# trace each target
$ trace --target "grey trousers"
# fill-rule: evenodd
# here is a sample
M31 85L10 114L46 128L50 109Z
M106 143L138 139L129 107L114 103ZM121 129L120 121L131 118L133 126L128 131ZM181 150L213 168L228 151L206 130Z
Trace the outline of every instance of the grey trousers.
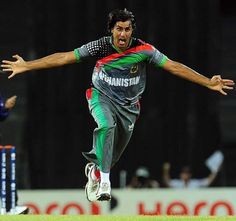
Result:
M95 88L89 88L86 93L90 112L94 119L97 124L97 129L96 127L93 133L93 147L91 151L82 153L86 159L93 162L98 165L100 170L103 172L109 172L112 166L118 161L126 147L132 135L135 123L139 115L140 111L140 106L138 102L135 104L123 106L113 101L105 95L104 95Z

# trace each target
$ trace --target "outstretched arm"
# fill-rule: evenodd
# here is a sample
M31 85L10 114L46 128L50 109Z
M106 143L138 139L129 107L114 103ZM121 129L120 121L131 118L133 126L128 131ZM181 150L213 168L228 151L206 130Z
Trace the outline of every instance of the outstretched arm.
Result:
M234 85L234 81L229 79L222 79L220 75L216 75L214 76L210 79L202 75L190 68L178 62L167 59L166 63L163 65L163 69L164 69L175 75L185 79L201 85L206 87L212 90L219 91L222 95L227 95L227 93L223 90L227 89L228 90L232 90Z
M42 58L30 61L26 61L21 57L19 55L15 55L12 57L16 59L15 61L3 60L1 66L5 72L11 72L10 76L7 78L11 78L17 74L23 73L29 71L42 69L46 69L56 67L62 66L67 64L71 64L76 62L76 57L73 50L69 52L65 52L55 53Z

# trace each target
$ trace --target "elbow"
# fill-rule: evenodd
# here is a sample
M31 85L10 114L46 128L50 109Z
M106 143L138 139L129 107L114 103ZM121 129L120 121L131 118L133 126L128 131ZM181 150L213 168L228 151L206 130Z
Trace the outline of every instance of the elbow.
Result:
M169 59L168 60L166 64L165 63L164 69L169 72L176 75L177 74L180 72L181 68L183 65L181 63L174 61L173 61Z

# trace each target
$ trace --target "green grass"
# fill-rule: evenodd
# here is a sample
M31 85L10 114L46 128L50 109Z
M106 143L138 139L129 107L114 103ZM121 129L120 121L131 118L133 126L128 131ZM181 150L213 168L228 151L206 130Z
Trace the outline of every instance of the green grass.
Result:
M228 216L223 217L209 216L121 216L109 215L111 216L105 215L0 215L0 221L134 221L187 221L236 221L236 217Z

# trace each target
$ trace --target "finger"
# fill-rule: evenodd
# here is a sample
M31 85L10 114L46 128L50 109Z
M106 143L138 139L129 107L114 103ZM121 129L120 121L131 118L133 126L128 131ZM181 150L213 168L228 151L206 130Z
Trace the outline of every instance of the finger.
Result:
M234 81L227 79L222 79L222 82L225 84L234 85L235 84Z
M16 54L17 55L13 55L12 57L17 59L17 60L21 58L20 56Z
M228 82L230 83L222 83L225 85L230 86L234 86L236 84L232 83Z
M2 65L1 66L1 67L6 68L10 68L12 66L9 64L4 64Z
M2 69L2 71L7 72L12 72L12 68L6 68Z
M222 87L225 89L231 90L234 89L233 87L225 86Z
M227 93L221 89L220 92L221 94L226 95L227 95Z
M8 75L8 79L9 79L13 77L14 77L15 73L12 73L9 77Z
M235 82L233 80L229 79L222 79L222 81L233 82Z
M4 64L12 64L13 62L12 61L4 60L1 62Z

